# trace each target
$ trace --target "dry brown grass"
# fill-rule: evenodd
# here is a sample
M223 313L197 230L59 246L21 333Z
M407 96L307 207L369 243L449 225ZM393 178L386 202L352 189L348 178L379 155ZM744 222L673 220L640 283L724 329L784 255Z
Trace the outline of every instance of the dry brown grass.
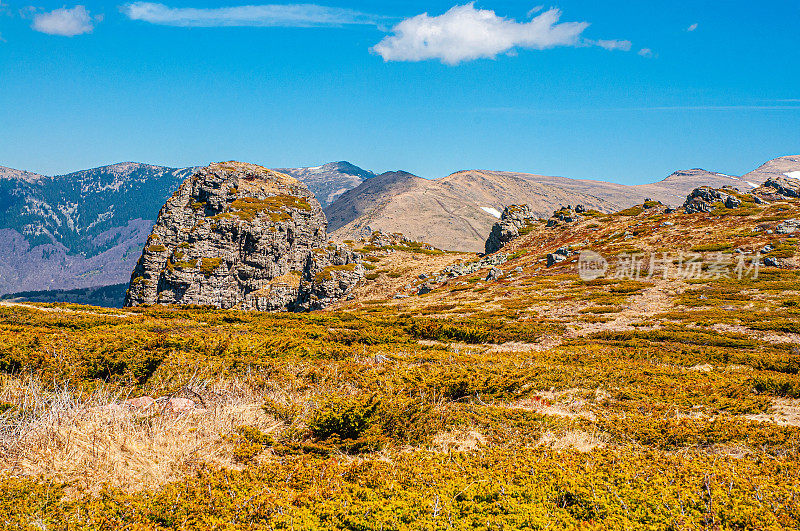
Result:
M123 394L112 394L102 388L86 398L78 396L68 387L48 393L36 381L22 382L5 378L0 389L0 399L18 406L0 416L0 471L17 476L46 477L71 484L81 490L97 493L104 485L135 491L164 484L184 476L201 464L234 467L232 445L224 439L242 425L254 426L267 433L280 429L284 424L268 416L262 408L263 397L240 382L224 382L206 386L198 391L205 405L182 413L170 412L162 400L142 409L127 406Z
M439 433L433 438L433 443L432 447L435 451L446 452L458 452L473 451L477 450L486 443L486 439L483 434L474 427L464 427L462 428L456 428Z
M532 396L515 402L508 406L513 409L521 409L535 412L542 415L566 418L583 418L595 420L595 415L588 407L603 396L601 391L592 392L588 390L574 389L569 389L557 392L549 391L539 391Z
M555 434L551 432L544 433L539 442L542 445L551 447L556 450L561 450L574 449L581 452L589 452L597 448L601 448L606 446L607 442L606 438L601 433L597 432L592 433L580 430L569 430L562 434Z

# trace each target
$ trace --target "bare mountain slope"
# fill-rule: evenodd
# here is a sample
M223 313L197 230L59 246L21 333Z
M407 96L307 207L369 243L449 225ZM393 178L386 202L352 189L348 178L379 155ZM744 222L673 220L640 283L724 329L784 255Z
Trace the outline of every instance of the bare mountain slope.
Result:
M800 155L786 156L777 158L767 162L755 170L743 176L742 179L759 185L771 177L776 177L785 176L795 178L800 178Z
M563 187L540 183L519 174L477 171L457 172L440 180L426 180L404 172L395 172L375 177L343 195L325 210L333 236L343 239L355 238L379 229L390 232L401 232L414 239L428 242L441 248L470 251L479 250L497 216L495 212L502 209L504 205L519 201L529 203L534 211L543 215L553 209L553 205L583 203L588 207L606 210L615 208L612 202L578 191L567 191Z
M586 207L608 212L619 210L651 198L673 206L681 205L688 193L698 186L733 186L746 191L762 183L769 176L766 171L754 172L743 178L697 169L676 172L660 182L633 186L590 180L579 180L562 177L483 170L460 171L438 180L426 180L404 172L394 172L376 177L343 194L325 210L333 236L340 240L357 238L377 230L402 233L414 239L428 242L440 248L463 251L481 251L486 236L505 205L526 202L536 214L545 217L562 206L582 204ZM784 173L800 169L800 157L783 157L764 166Z

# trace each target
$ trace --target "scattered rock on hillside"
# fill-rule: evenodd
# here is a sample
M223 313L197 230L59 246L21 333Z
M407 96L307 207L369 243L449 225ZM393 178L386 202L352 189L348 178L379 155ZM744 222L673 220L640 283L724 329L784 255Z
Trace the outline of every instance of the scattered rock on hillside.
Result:
M579 219L578 212L573 210L571 206L561 208L553 213L552 219L567 223L571 223Z
M800 179L780 176L781 177L771 177L760 187L753 192L760 195L761 193L774 194L790 198L800 198Z
M424 295L429 293L432 292L435 286L431 283L430 282L426 282L420 286L417 293L419 295Z
M764 265L768 267L774 267L779 268L784 267L784 266L783 262L779 259L772 257L765 257L764 260Z
M778 234L790 234L796 232L800 229L800 220L794 219L790 219L782 222L778 224L775 228L775 232Z
M508 260L508 256L503 253L496 253L482 258L479 260L472 262L456 264L447 267L442 270L442 274L435 281L442 282L448 278L453 278L474 273L482 269L489 267L502 265Z
M741 202L738 198L722 189L716 189L708 187L700 187L692 191L688 196L683 206L685 212L688 214L703 212L711 212L714 208L714 204L720 202L724 204L726 208L736 208L740 206Z
M321 308L346 296L365 274L358 255L348 248L327 245L326 218L318 202L304 185L292 177L251 164L229 162L214 164L199 170L183 183L162 209L150 237L133 273L126 300L126 306L149 304L208 305L220 308L303 311Z
M503 270L497 267L492 267L487 275L486 280L487 281L495 281L502 277L504 274Z
M497 252L507 243L519 237L522 231L532 223L537 217L530 209L528 205L508 205L503 211L499 221L495 223L485 244L485 254L491 254Z
M547 255L547 267L550 267L556 264L564 261L577 252L571 250L567 247L563 247Z
M404 250L413 249L433 251L437 249L433 245L423 242L413 240L400 233L387 233L379 230L373 232L366 238L361 241L368 246L380 249L390 248L388 250Z

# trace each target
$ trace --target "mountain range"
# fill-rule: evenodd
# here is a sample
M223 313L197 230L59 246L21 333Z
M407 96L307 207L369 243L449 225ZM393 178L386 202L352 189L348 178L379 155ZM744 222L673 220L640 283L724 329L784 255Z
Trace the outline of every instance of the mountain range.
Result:
M355 239L377 230L402 233L411 238L451 250L480 251L491 227L506 204L527 203L536 214L546 217L561 206L580 204L603 211L615 211L651 198L673 206L682 203L689 191L699 186L735 186L743 190L753 188L772 176L800 172L800 156L775 158L742 178L698 169L678 172L657 183L634 186L521 173L481 170L460 171L441 179L429 180L401 171L376 174L344 161L312 167L278 169L305 183L323 205L334 240ZM25 291L70 290L126 283L163 203L196 168L173 168L128 162L51 177L0 166L0 295Z
M333 237L338 240L357 239L378 230L386 232L401 232L412 239L429 243L443 249L478 252L482 251L487 234L505 206L511 204L528 204L533 212L541 217L548 217L559 207L579 204L605 212L617 211L649 199L673 206L681 205L690 191L700 186L722 187L732 186L744 191L757 187L769 177L800 170L800 156L788 156L770 161L742 177L696 169L675 172L660 182L631 186L599 181L508 172L480 170L460 171L436 180L424 179L405 172L388 172L365 181L343 194L325 210Z

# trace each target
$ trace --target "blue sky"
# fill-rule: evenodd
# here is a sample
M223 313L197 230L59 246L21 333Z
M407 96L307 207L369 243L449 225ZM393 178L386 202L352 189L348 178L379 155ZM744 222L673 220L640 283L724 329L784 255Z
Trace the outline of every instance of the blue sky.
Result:
M0 165L53 174L127 160L181 166L236 159L282 168L344 159L374 171L402 169L431 178L474 167L636 183L658 181L676 169L699 167L740 175L775 156L800 153L800 1L659 1L640 2L567 0L539 7L535 1L482 0L472 5L449 1L333 1L292 7L272 4L255 8L222 10L251 2L166 1L162 4L0 0Z

